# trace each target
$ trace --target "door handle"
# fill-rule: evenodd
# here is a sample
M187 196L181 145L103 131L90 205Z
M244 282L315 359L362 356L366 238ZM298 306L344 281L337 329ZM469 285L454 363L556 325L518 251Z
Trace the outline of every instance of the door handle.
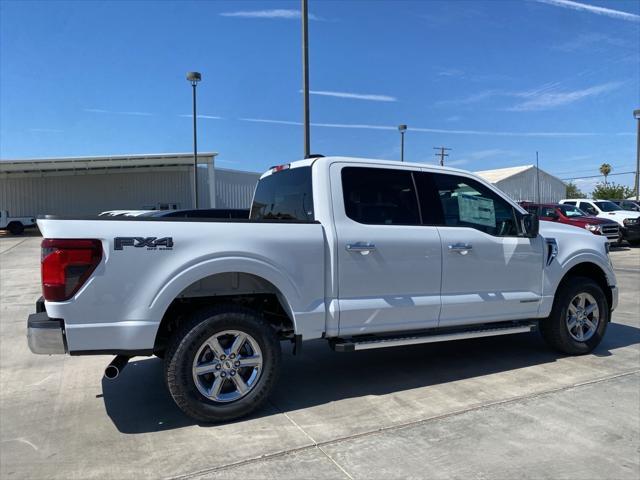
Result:
M376 248L375 244L368 242L357 242L346 245L346 250L350 252L358 252L362 255L366 255L370 253L370 251L375 250Z
M461 255L465 255L474 247L470 244L466 243L457 243L453 244L450 244L448 247L449 251L453 252L457 252L461 254Z

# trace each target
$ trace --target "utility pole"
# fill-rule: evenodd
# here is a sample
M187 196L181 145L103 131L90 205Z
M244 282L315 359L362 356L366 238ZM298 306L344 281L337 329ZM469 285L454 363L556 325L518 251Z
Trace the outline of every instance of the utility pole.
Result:
M440 166L444 166L444 158L449 156L449 154L444 152L449 151L453 149L442 146L440 147L433 147L434 150L439 150L439 153L435 153L436 157L440 156L440 158L439 162Z
M541 200L540 199L540 187L539 166L539 160L538 151L536 151L536 176L537 196L537 203L539 204Z
M302 47L303 61L303 104L304 144L304 158L310 158L310 128L309 105L309 74L308 51L308 0L302 0L302 36L303 43Z
M635 197L637 202L640 198L640 109L638 109L633 111L634 117L637 121L637 142L636 163L635 186Z

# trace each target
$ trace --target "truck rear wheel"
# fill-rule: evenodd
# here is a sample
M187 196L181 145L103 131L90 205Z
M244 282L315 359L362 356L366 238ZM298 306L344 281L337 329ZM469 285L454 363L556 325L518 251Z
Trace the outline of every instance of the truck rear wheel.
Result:
M168 389L179 408L189 416L201 422L219 422L232 420L247 415L261 406L268 397L276 382L279 371L281 356L280 344L275 331L260 315L248 309L231 305L207 308L195 313L180 329L172 340L165 354L165 373Z
M24 227L22 223L20 222L15 222L15 221L8 224L7 228L11 234L15 235L19 235L23 233L24 231Z
M558 289L552 310L551 315L540 322L540 330L544 339L552 348L566 354L579 355L588 353L598 346L604 335L609 322L610 310L606 297L600 286L590 278L584 277L572 277Z

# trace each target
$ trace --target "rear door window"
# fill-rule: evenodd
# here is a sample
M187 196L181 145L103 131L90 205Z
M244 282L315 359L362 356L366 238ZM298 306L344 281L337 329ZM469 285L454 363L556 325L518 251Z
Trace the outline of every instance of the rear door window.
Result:
M411 172L406 170L359 167L344 167L341 172L345 212L349 218L359 223L374 225L417 225L421 224L416 192Z

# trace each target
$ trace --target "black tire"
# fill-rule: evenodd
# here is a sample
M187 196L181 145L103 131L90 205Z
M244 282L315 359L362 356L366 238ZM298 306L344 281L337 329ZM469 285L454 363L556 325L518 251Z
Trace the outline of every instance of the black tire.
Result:
M221 422L233 420L247 415L260 407L268 397L276 383L280 368L281 352L279 340L273 328L255 311L232 305L224 305L206 308L193 314L172 338L164 355L165 379L171 395L178 406L184 413L200 422ZM259 377L254 385L245 396L231 402L218 402L208 398L201 393L196 385L192 369L195 357L202 345L215 334L228 330L239 331L249 335L256 341L261 351L262 367Z
M551 313L549 317L540 321L540 331L547 344L557 351L571 355L581 355L589 353L598 346L604 336L610 317L610 307L607 301L606 296L601 287L593 280L587 277L575 276L569 278L558 288ZM585 341L578 341L570 333L567 324L567 312L571 301L578 295L585 293L591 295L596 301L599 312L598 326L592 336Z
M7 227L11 234L16 235L21 235L24 231L24 227L22 223L20 222L11 222Z
M640 240L628 240L628 242L631 246L636 247L640 246Z

